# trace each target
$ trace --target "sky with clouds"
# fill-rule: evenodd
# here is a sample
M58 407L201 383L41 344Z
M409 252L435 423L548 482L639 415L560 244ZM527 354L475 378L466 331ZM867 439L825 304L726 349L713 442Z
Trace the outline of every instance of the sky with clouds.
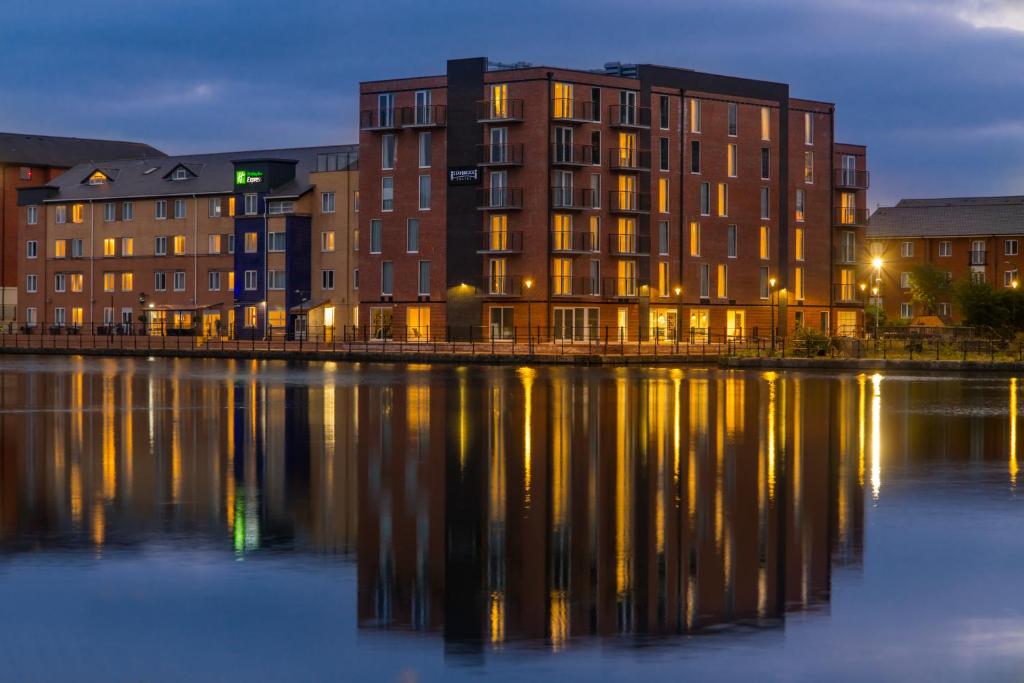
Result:
M44 3L10 3L0 24L0 130L144 140L173 154L356 141L358 81L444 71L447 58L474 56L593 69L608 61L657 63L791 83L792 95L837 103L837 139L868 145L872 174L871 205L892 203L901 197L1024 193L1024 0L648 0L635 8L618 0L390 0L386 3L346 0L178 0L168 4L142 0L54 0Z

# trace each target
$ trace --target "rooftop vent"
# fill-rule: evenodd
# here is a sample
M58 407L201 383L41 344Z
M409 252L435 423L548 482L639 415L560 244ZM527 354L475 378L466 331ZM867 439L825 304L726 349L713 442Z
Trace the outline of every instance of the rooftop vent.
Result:
M489 71L500 70L506 70L532 68L533 64L524 61L520 61L511 63L504 63L488 60L487 67Z
M606 62L604 65L604 73L608 75L614 75L632 78L637 78L638 73L636 64L625 64L617 61L615 62Z

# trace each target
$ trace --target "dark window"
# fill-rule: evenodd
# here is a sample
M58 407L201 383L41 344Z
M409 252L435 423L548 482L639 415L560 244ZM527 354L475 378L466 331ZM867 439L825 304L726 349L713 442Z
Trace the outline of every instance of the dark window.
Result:
M761 148L761 179L767 179L770 177L770 152L769 148Z
M601 165L601 151L600 147L601 143L601 132L596 130L592 132L591 139L592 164L597 165Z
M665 137L660 137L660 170L667 171L669 170L669 138Z
M591 96L592 100L592 117L594 121L601 121L601 116L600 110L601 102L601 91L599 87L593 87Z
M737 136L737 107L736 103L728 103L728 136Z
M691 142L691 173L700 173L700 142L695 140Z
M669 129L669 100L668 96L661 96L659 104L660 120L660 128L665 129Z

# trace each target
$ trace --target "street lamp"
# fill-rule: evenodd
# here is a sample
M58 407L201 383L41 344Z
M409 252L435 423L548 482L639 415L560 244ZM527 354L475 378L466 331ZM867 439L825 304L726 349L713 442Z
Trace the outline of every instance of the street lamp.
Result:
M879 286L872 287L872 295L874 298L874 305L876 310L875 321L875 330L874 335L877 344L878 336L879 319L880 309L877 297L878 297L879 288Z
M860 283L859 287L860 287L862 297L862 301L865 307L867 303L866 299L866 295L867 283ZM863 309L862 312L862 338L866 332L866 321L864 320Z
M528 326L527 332L528 334L528 351L531 355L533 351L532 342L532 320L531 316L532 312L532 305L529 296L527 296L527 304ZM524 286L528 292L531 290L534 282L530 276L524 279Z
M1011 298L1012 304L1012 317L1011 324L1016 329L1016 291L1019 285L1018 279L1011 280L1011 286L1014 291L1014 293Z
M776 335L774 309L774 301L773 296L776 283L776 278L772 277L768 279L769 291L770 317L770 330L771 348L773 355L775 350L775 339Z
M676 285L673 290L677 300L676 321L673 332L674 341L678 342L679 332L679 325L682 318L682 310L681 312L682 302L681 295L683 290L681 285Z
M880 311L879 293L882 286L882 272L883 260L879 257L874 257L871 263L875 270L875 276L876 286L871 289L875 300L874 304L876 309L875 322L875 337L877 343Z

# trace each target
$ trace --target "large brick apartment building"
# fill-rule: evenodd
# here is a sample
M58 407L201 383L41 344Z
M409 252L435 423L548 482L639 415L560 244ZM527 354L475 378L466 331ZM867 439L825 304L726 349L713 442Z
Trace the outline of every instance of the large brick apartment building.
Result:
M22 279L19 274L18 231L25 213L18 207L18 189L39 186L48 183L71 167L86 161L116 158L143 157L155 158L164 155L158 150L143 143L80 138L50 136L16 133L0 133L0 323L8 325L17 318L19 284Z
M1020 283L1020 273L1024 263L1021 252L1024 241L1024 196L954 198L904 199L892 207L881 207L871 216L867 234L868 243L866 260L881 259L880 269L871 271L870 278L873 288L880 274L881 286L877 296L887 317L910 321L926 313L912 302L911 277L914 265L930 262L948 274L951 281L968 276L1000 288L1009 288ZM951 301L939 302L937 314L947 321L957 321L961 317Z
M137 333L259 338L281 335L329 337L356 318L354 246L357 151L353 145L130 159L80 163L50 182L19 191L18 269L22 275L19 320L25 332L94 329L101 333Z
M527 326L557 340L676 338L769 333L773 316L782 334L804 324L836 333L859 329L861 304L856 257L867 215L866 148L834 142L834 104L791 98L788 85L657 66L610 64L598 71L489 63L485 58L449 60L446 74L361 83L360 92L360 321L374 338L444 336L506 339L524 335Z

